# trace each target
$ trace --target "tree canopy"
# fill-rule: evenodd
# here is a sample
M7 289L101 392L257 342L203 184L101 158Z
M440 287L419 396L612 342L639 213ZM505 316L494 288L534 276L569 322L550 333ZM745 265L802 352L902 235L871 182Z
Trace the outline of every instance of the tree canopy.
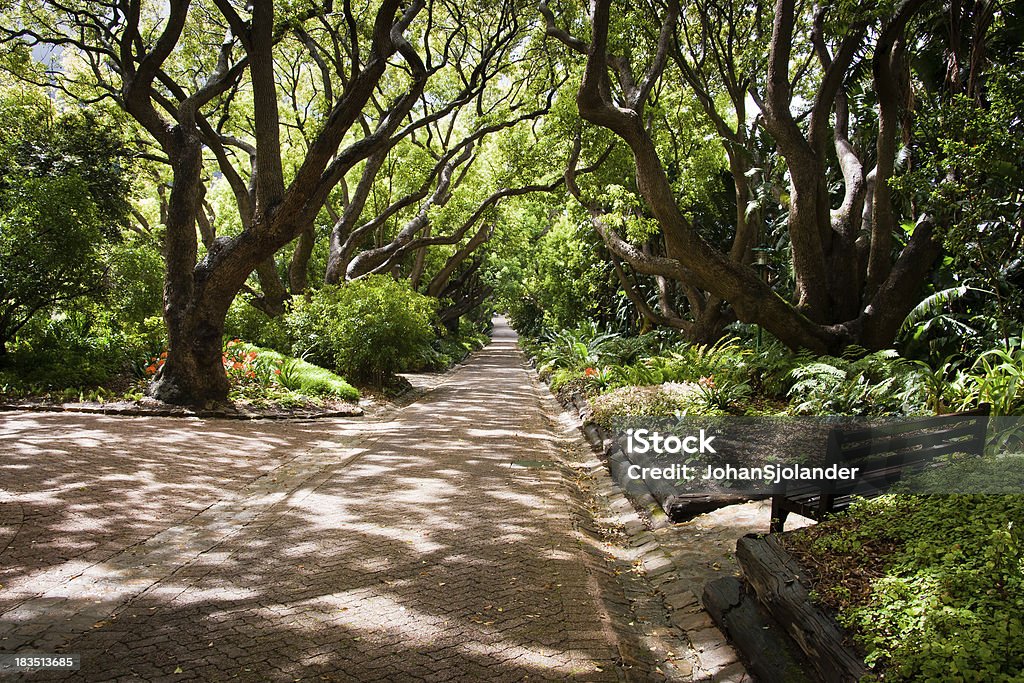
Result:
M45 267L55 279L49 300L22 304L19 320L94 281L88 251L120 226L162 250L167 357L149 389L156 398L182 403L224 398L229 388L221 362L225 317L238 299L273 319L313 290L384 273L437 300L440 322L454 330L462 317L493 301L532 325L566 325L585 318L637 331L664 326L691 340L715 341L733 324L756 324L792 348L835 353L852 344L874 350L891 346L923 303L979 296L997 321L989 332L966 320L948 322L1008 338L1020 320L1021 18L1016 5L903 2L814 5L753 0L621 3L616 1L466 4L442 0L366 4L216 0L27 2L4 6L4 66L11 76L48 92L55 111L82 107L102 125L85 126L74 148L19 172L20 198L4 208L5 240L24 249L26 282L43 277L38 264L58 264L54 248L38 226L64 221L84 251L61 251L79 270ZM98 158L119 158L107 131L114 129L134 155L131 193L124 175L102 174ZM83 153L73 170L56 157ZM31 197L64 197L43 209ZM21 133L10 132L3 144L18 148Z

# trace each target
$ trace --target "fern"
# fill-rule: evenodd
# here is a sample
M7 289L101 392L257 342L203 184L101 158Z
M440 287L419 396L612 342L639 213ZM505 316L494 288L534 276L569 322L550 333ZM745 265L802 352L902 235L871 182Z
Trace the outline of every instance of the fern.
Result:
M928 319L937 316L942 313L945 307L952 302L962 299L971 293L994 295L991 291L972 287L965 285L946 289L931 294L911 310L902 323L899 333L902 334Z

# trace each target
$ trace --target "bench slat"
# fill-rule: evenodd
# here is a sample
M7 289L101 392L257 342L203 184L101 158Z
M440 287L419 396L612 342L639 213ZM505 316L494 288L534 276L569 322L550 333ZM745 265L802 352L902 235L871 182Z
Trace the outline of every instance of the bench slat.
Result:
M842 439L847 442L903 433L910 431L933 429L937 427L943 427L952 423L972 418L981 418L984 423L990 414L990 406L986 404L977 409L966 411L933 416L914 420L910 422L896 422L863 428L846 430L839 428L835 430L840 434Z
M974 453L979 441L983 446L984 432L984 424L978 420L965 424L958 424L942 430L924 431L915 430L914 432L895 435L877 439L860 439L856 441L849 440L839 444L839 452L840 462L854 464L862 458L889 453L910 451L920 446L941 444L947 446L950 452L955 452L960 447L969 448L963 452Z

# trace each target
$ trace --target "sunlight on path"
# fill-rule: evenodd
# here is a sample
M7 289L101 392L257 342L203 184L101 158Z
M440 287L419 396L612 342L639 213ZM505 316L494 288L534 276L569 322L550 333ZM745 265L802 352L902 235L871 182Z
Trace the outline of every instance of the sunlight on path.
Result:
M556 441L512 331L499 319L492 344L387 424L340 420L290 424L26 414L0 417L0 652L56 650L82 653L81 679L128 677L189 679L294 680L488 680L553 679L616 680L617 645L567 511L566 495L559 470L539 466L555 457Z

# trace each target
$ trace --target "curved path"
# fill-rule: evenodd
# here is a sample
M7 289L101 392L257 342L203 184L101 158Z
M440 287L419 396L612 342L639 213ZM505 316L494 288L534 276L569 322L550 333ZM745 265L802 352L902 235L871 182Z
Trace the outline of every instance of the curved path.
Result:
M24 413L0 416L0 652L69 652L82 654L82 668L72 679L181 680L614 680L623 679L621 634L601 599L608 581L575 529L565 477L556 465L559 443L548 417L550 406L516 347L514 333L499 320L492 343L425 396L384 423L337 420L286 424Z

